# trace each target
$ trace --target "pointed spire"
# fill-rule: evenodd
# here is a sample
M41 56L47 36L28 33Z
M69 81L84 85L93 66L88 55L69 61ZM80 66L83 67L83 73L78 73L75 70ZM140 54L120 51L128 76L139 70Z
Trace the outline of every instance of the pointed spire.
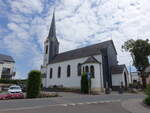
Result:
M48 37L49 39L54 38L56 38L56 33L55 20L55 10L54 8L53 16L50 28Z

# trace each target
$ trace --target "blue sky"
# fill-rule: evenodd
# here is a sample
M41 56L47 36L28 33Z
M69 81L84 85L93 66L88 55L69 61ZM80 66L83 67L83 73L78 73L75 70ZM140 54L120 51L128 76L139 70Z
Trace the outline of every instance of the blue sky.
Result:
M116 47L118 54L118 58L119 64L126 64L128 68L131 63L132 65L132 60L129 53L122 51L121 46L126 40L131 39L137 39L141 38L144 39L149 38L150 34L150 7L149 0L0 0L0 53L11 55L16 61L16 78L26 78L28 72L32 69L39 69L43 61L43 43L47 36L51 21L53 10L55 7L56 19L56 27L57 37L60 43L60 52L62 52L84 46L112 39Z

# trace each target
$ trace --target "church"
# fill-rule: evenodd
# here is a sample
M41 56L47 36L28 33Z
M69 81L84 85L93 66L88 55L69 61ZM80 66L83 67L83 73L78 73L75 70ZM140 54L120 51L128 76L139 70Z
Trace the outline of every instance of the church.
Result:
M42 78L42 86L46 88L56 86L61 86L67 88L71 88L80 89L81 79L82 74L83 72L87 72L91 74L92 75L91 80L91 90L94 92L99 92L103 91L106 87L116 90L121 84L125 87L129 87L128 86L130 82L130 78L129 74L125 65L119 65L117 59L117 52L114 45L113 41L111 40L106 41L102 42L92 45L81 48L79 48L61 53L59 53L59 42L56 35L55 17L55 13L53 13L52 21L51 24L48 36L45 41L44 44L44 52L43 65L41 66Z

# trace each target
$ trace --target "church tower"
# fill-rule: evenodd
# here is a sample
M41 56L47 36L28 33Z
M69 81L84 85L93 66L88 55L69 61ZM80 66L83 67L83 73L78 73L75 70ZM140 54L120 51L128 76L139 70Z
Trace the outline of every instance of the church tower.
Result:
M56 37L56 33L55 18L55 12L54 10L52 20L48 36L45 42L44 43L44 66L46 66L46 65L51 63L54 58L59 52L59 43Z

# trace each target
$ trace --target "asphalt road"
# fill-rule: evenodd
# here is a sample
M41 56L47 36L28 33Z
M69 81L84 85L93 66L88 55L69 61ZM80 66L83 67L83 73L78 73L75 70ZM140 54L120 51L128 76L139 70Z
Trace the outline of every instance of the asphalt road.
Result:
M129 113L121 107L120 102L125 100L130 99L143 98L144 96L140 94L120 94L100 95L84 95L69 93L62 93L60 94L62 97L51 98L37 99L31 99L13 100L4 100L0 101L0 113L4 113L2 112L9 113L47 113L45 112L54 113L77 113L92 113L90 112L97 113Z
M116 103L110 103L94 104L87 105L85 104L81 105L77 105L73 106L72 105L64 106L52 106L39 108L27 109L21 110L17 110L1 111L0 113L131 113L121 107L120 103L114 102Z

